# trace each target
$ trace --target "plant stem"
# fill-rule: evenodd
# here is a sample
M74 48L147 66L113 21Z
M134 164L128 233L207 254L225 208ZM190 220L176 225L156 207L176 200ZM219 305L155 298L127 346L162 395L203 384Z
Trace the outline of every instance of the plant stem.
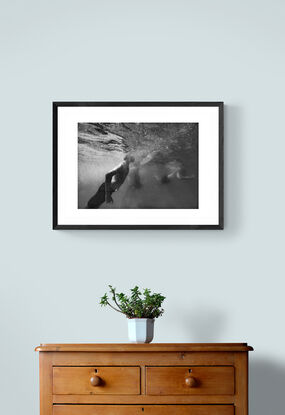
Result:
M114 294L114 301L117 306L121 311L122 309L121 308L116 299L116 297ZM122 311L120 312L124 313Z
M108 301L107 303L110 307L116 311L121 313L124 314L125 314L125 313L111 305Z
M119 309L119 311L120 309L122 313L124 314L126 313L123 313L122 309L118 303L116 299L116 292L115 288L111 288L111 291L113 295L113 300Z

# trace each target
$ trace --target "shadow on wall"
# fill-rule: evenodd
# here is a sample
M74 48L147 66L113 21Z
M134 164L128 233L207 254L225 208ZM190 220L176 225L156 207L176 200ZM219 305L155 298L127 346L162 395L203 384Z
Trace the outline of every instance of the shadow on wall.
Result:
M225 217L225 232L240 232L243 227L246 213L245 214L244 195L244 188L246 181L246 165L248 156L247 155L243 127L246 123L244 109L238 106L225 104L225 120L224 124L225 144L224 148L225 156L225 175L224 179L225 195L224 201Z
M250 370L249 374L250 378L249 395L250 405L249 415L283 415L284 413L285 376L285 366L266 359L259 359L257 360L250 359Z
M258 351L249 352L249 415L284 415L285 378L285 366L271 359L258 357ZM196 308L184 310L177 310L177 314L183 316L188 316L180 322L184 325L182 328L191 342L225 342L224 332L228 322L226 314L222 309L204 306Z
M217 342L222 341L224 329L227 324L227 319L226 314L221 310L214 308L200 307L202 308L196 308L190 311L188 310L186 314L184 314L188 316L186 321L185 319L186 332L191 340L191 342Z
M280 364L266 358L256 357L258 352L254 351L249 354L249 415L284 415L285 378L285 365ZM207 308L203 307L194 309L180 314L187 315L187 319L183 321L184 329L188 335L192 342L224 342L224 331L227 325L227 320L226 313L215 308Z

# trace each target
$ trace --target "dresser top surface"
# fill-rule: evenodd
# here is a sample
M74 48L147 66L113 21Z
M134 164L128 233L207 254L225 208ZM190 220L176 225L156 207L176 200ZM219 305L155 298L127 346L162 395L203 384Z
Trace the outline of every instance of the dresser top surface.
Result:
M91 344L93 343L83 344L48 344L44 343L34 349L37 351L42 352L246 352L254 349L246 343L156 343L146 344L124 343L110 343L106 344L102 343Z

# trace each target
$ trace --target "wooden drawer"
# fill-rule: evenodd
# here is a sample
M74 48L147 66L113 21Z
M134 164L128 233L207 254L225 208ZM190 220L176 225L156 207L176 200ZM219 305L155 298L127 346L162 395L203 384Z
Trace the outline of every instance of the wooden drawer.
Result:
M231 405L158 405L138 406L134 405L130 406L126 405L56 405L53 409L53 415L131 415L234 415L234 407Z
M146 390L148 395L234 395L234 368L230 366L202 367L146 367Z
M135 395L140 394L140 367L57 367L53 367L53 395L66 395L70 394L83 395L87 394L90 395L102 395L106 394L117 395ZM94 376L98 380L99 378L99 384L95 386L92 385L91 380Z

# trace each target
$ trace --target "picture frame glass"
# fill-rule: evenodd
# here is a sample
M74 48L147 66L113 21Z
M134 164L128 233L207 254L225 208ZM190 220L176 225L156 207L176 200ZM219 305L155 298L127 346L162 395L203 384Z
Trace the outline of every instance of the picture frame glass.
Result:
M111 228L154 227L201 228L205 227L222 229L222 104L162 103L54 103L54 228Z

